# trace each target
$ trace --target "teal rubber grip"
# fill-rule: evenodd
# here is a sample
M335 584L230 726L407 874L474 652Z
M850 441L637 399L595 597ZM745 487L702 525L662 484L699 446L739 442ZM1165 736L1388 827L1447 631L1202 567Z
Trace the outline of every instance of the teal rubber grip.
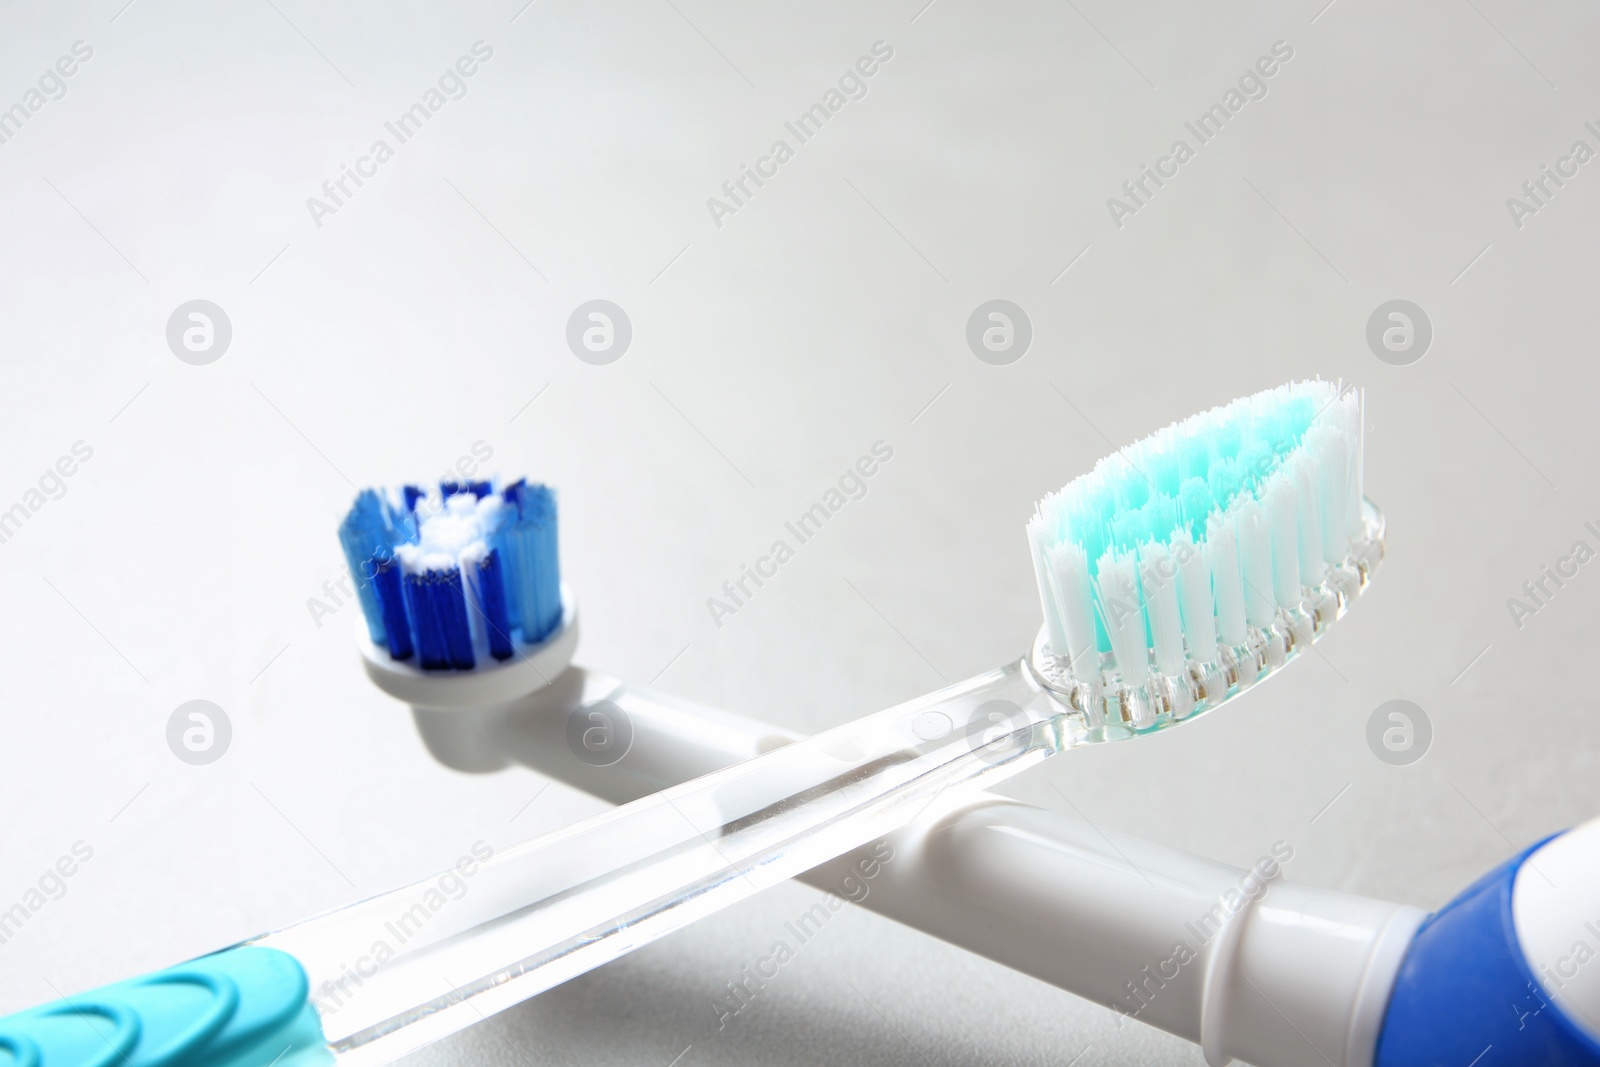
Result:
M178 966L36 1007L0 1020L0 1067L320 1067L334 1063L333 1053L327 1048L317 1012L309 1001L307 977L297 959L278 950L243 945L190 961Z

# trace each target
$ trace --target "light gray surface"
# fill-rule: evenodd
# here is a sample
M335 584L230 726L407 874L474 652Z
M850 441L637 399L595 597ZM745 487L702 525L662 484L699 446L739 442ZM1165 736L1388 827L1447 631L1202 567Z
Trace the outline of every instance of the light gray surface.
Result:
M1368 387L1368 489L1390 518L1390 555L1373 590L1306 661L1224 714L1142 743L1074 753L1015 782L1012 792L1064 813L1246 865L1280 837L1297 849L1288 877L1434 907L1514 848L1596 812L1597 752L1590 669L1598 578L1591 563L1519 630L1505 601L1597 522L1592 301L1600 181L1591 162L1519 230L1505 202L1597 120L1596 10L1574 3L1072 4L819 5L482 3L456 5L110 2L0 6L0 108L81 39L95 54L0 150L0 319L6 326L0 509L81 439L94 455L0 550L1 909L81 839L94 856L0 948L0 1011L183 959L444 867L477 839L500 846L597 809L594 802L521 769L473 778L432 764L402 711L365 682L350 643L353 606L315 624L306 601L341 570L332 530L356 485L419 478L487 443L495 471L544 478L562 490L564 570L585 606L584 663L809 732L910 697L1020 653L1038 619L1021 529L1032 502L1117 445L1194 411L1296 376L1343 377ZM788 885L425 1052L418 1063L678 1062L1045 1063L1198 1064L1197 1050L855 909L843 913L745 1015L719 1034L709 1001L811 896ZM714 627L705 603L879 439L895 457L746 607ZM1295 56L1137 215L1114 227L1105 202L1280 39ZM705 202L881 39L894 58L734 216L715 227ZM314 224L306 204L479 39L494 56L339 212ZM1394 297L1425 307L1437 336L1420 364L1380 364L1363 340L1368 314ZM965 347L967 315L996 296L1026 308L1036 336L1020 363L988 367ZM1368 715L1403 696L1432 717L1434 748L1415 766L1387 767L1366 748ZM164 741L172 709L196 697L219 703L233 723L232 748L210 767L181 764ZM562 339L572 309L596 297L625 307L635 339L615 365L580 363ZM232 347L208 367L179 362L164 341L172 309L201 297L232 318Z

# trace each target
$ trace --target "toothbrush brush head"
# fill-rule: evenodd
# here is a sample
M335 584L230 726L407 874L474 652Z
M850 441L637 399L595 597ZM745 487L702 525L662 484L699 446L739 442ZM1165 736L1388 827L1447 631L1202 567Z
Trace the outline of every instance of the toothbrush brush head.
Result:
M1384 520L1362 493L1362 398L1360 392L1323 381L1302 381L1267 390L1170 425L1100 461L1093 470L1040 501L1027 528L1045 620L1029 660L1041 679L1083 711L1090 729L1109 735L1155 730L1209 709L1272 673L1322 634L1364 588L1383 553Z

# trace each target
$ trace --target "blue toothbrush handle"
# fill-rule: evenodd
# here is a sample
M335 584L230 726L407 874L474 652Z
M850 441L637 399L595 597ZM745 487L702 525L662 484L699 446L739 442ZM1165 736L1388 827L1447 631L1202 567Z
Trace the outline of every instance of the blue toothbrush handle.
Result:
M1556 838L1548 838L1496 868L1431 917L1420 927L1396 975L1374 1059L1374 1067L1600 1067L1600 1042L1592 1031L1556 1002L1531 963L1514 919L1513 906L1518 879L1530 857ZM1600 885L1564 870L1557 879L1589 907L1600 911ZM1598 836L1599 820L1571 833L1575 840L1582 834L1586 846ZM1585 913L1571 915L1574 935L1593 936L1579 925Z
M0 1063L8 1067L269 1067L309 1067L333 1064L315 1008L308 1001L306 975L295 957L273 949L242 945L157 972L0 1018Z

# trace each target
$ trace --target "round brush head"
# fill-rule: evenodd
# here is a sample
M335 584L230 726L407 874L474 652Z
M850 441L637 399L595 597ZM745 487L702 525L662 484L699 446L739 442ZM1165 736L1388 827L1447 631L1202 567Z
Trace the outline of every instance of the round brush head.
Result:
M368 675L386 692L419 708L465 710L507 703L544 687L570 663L578 636L576 604L560 581L555 497L549 488L519 480L506 487L494 482L443 482L436 488L405 487L361 491L338 532L356 587L364 618L356 636Z

